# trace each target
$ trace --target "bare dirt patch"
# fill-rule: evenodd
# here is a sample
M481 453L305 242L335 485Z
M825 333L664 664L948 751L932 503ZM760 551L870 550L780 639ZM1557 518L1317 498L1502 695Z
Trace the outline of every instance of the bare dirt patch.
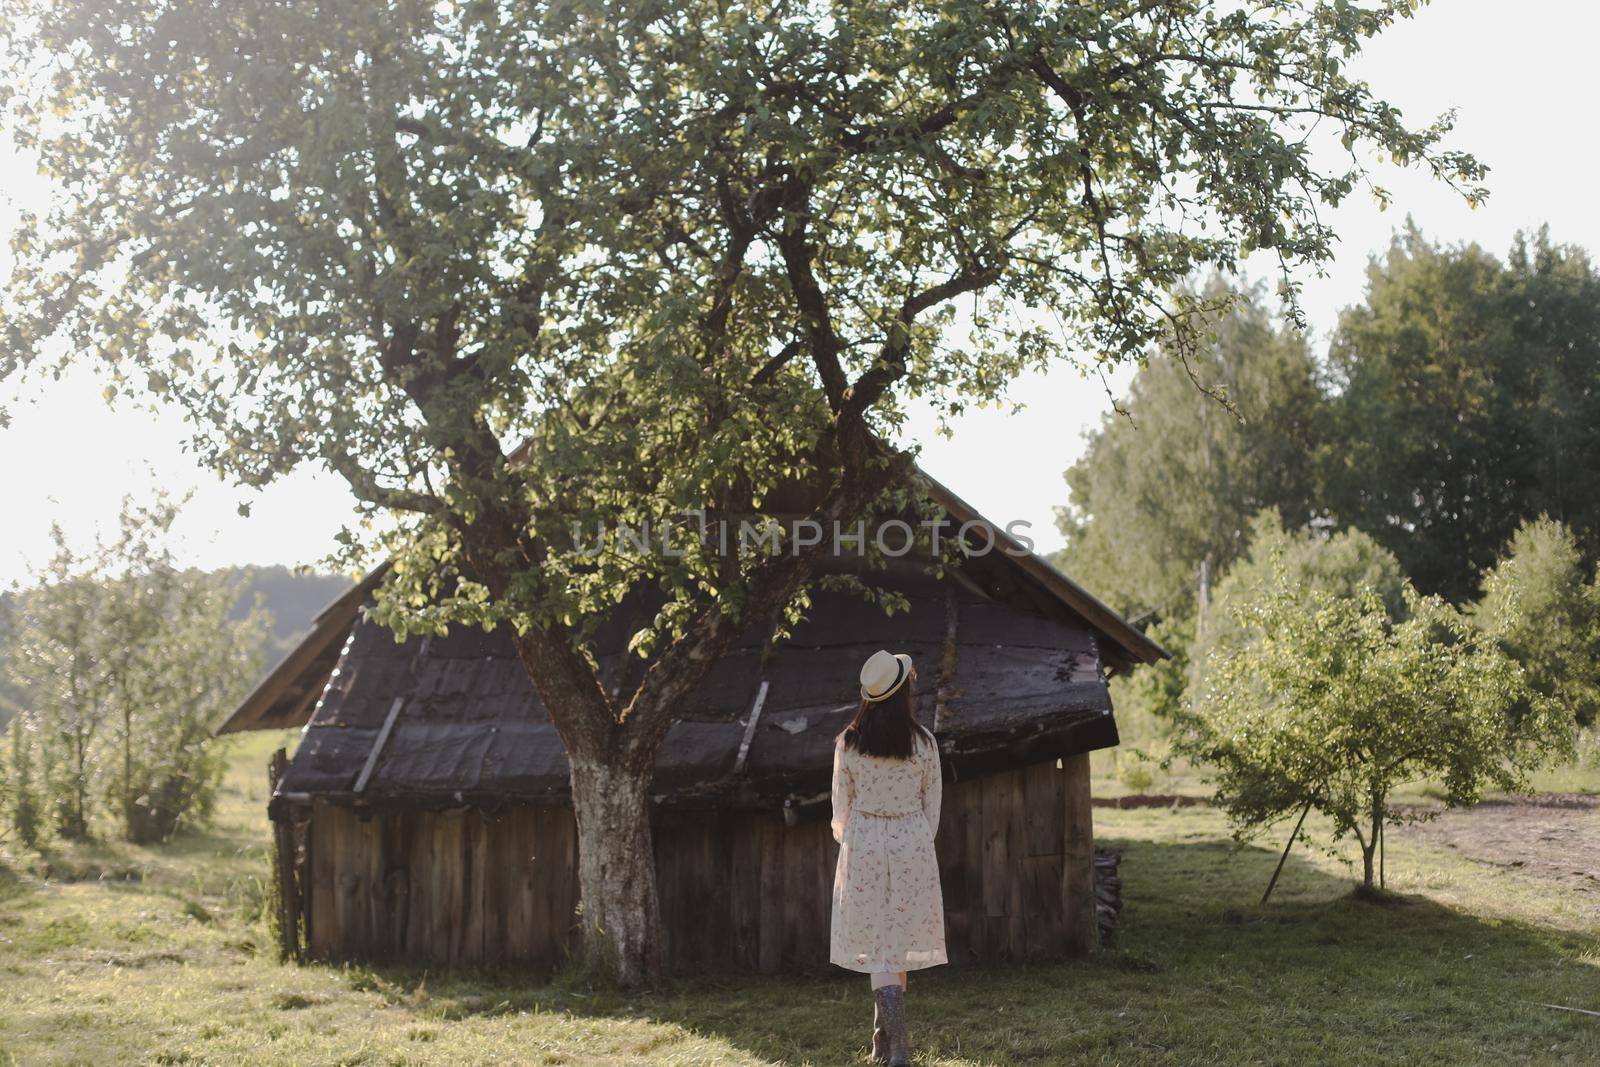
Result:
M1131 794L1117 797L1092 796L1091 801L1093 806L1119 809L1172 808L1207 806L1211 803L1210 798L1200 796L1168 794Z
M1443 811L1433 820L1392 829L1391 833L1402 834L1457 850L1467 858L1586 895L1591 909L1600 913L1600 796L1564 792L1487 800L1471 808Z

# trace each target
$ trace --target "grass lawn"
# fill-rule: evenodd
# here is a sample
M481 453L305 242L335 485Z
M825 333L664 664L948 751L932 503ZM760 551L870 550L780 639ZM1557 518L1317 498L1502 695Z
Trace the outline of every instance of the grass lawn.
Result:
M1550 1010L1542 1002L1600 1011L1600 894L1582 895L1399 833L1391 835L1387 869L1396 904L1368 904L1349 897L1351 871L1340 859L1308 851L1293 855L1271 905L1256 905L1276 858L1275 847L1234 848L1221 816L1209 808L1097 810L1100 842L1122 849L1127 904L1115 947L1090 962L929 972L913 978L909 1005L920 1064L1339 1064L1600 1063L1600 1017ZM216 826L155 849L102 845L39 856L5 856L0 875L0 1063L497 1064L863 1064L870 1005L863 979L834 975L785 980L733 977L684 981L632 1000L589 991L578 980L276 964L259 915L266 875L265 760L281 735L237 740Z

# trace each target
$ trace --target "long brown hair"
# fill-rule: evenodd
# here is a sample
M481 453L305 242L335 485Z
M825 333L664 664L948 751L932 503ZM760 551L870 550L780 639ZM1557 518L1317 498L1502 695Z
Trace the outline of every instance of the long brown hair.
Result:
M917 696L915 685L916 679L914 673L894 693L880 701L875 702L862 699L855 715L843 734L844 745L866 755L894 759L910 759L914 753L916 740L920 736L931 741L933 736L918 723L916 714Z

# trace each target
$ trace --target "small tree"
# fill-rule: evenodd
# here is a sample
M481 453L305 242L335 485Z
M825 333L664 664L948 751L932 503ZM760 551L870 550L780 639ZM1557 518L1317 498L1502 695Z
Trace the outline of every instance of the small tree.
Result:
M1522 523L1501 559L1484 576L1482 597L1473 610L1474 621L1524 668L1531 690L1572 714L1578 723L1588 725L1600 718L1600 595L1600 579L1588 574L1573 532L1564 524L1546 516Z
M10 721L8 741L4 759L5 774L0 777L0 802L3 806L5 820L21 844L29 848L36 848L40 842L42 831L30 740L25 734L26 724L21 715L14 715Z
M34 576L35 586L18 595L10 646L4 667L9 684L23 695L29 729L14 733L14 740L30 750L17 753L38 776L40 797L57 835L77 841L89 837L94 788L100 773L100 733L106 719L107 676L100 653L102 636L97 621L101 601L98 560L74 552L58 525L51 530L56 549L48 565Z
M1223 647L1238 644L1245 637L1232 609L1238 604L1261 596L1263 588L1275 582L1280 568L1297 587L1322 590L1337 596L1351 596L1366 588L1375 589L1394 618L1402 613L1404 576L1395 557L1363 532L1354 529L1330 533L1305 529L1285 529L1277 508L1266 508L1247 521L1245 548L1216 582L1202 628L1192 607L1183 614L1165 618L1150 627L1150 634L1173 652L1173 659L1113 680L1113 696L1120 709L1146 709L1170 726L1184 719L1209 657Z
M1300 591L1318 590L1336 597L1353 597L1369 589L1377 594L1390 618L1399 619L1405 614L1405 577L1395 556L1359 529L1330 532L1302 529L1286 529L1277 510L1269 507L1250 519L1247 548L1217 583L1205 626L1194 636L1191 657L1194 664L1191 675L1200 675L1212 654L1248 639L1236 609L1268 596L1276 583L1284 579Z
M1297 585L1280 566L1272 583L1234 607L1244 639L1220 649L1207 662L1204 687L1182 747L1214 767L1218 798L1242 839L1311 806L1330 817L1334 842L1353 835L1363 851L1363 888L1373 888L1375 856L1384 825L1417 818L1391 807L1390 795L1402 783L1428 778L1443 781L1448 807L1474 803L1486 788L1523 789L1527 772L1551 751L1571 745L1570 723L1545 700L1530 698L1520 669L1443 600L1404 587L1404 619L1396 622L1374 590L1344 597ZM1531 710L1518 721L1511 712L1523 704Z
M108 790L107 807L118 815L124 839L136 842L164 841L185 821L201 821L209 815L223 766L211 742L211 729L256 674L267 640L268 619L258 605L242 619L229 619L244 580L238 575L178 569L166 543L179 506L162 497L151 508L124 505L119 538L108 548L100 631L108 638L104 656L113 711L116 773Z
M24 707L12 726L9 758L16 794L11 801L11 820L25 844L38 843L40 803L50 811L55 832L66 838L87 838L95 811L113 812L126 839L143 843L168 838L183 821L208 815L222 767L211 745L210 729L254 675L265 643L265 615L258 609L239 621L228 618L238 598L237 580L176 567L165 544L179 506L163 498L147 509L124 502L119 537L84 556L71 551L57 529L57 554L36 585L19 596L18 627L6 668L22 695Z

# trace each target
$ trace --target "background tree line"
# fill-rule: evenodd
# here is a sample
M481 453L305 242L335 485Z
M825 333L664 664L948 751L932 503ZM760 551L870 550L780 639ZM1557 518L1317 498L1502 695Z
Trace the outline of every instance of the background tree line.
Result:
M1072 504L1058 513L1068 544L1057 561L1165 643L1176 658L1120 685L1123 705L1169 720L1180 714L1195 682L1196 663L1232 623L1219 597L1259 583L1268 556L1288 552L1303 584L1350 597L1369 585L1398 617L1401 580L1472 613L1527 670L1531 684L1561 699L1583 724L1596 718L1595 660L1600 659L1600 597L1593 568L1600 546L1600 401L1600 279L1584 250L1552 241L1547 231L1519 235L1503 260L1476 246L1431 243L1410 222L1370 265L1365 301L1343 312L1321 358L1299 332L1270 314L1260 289L1243 292L1203 344L1178 352L1167 346L1142 365L1121 407L1090 434L1087 450L1065 474Z

